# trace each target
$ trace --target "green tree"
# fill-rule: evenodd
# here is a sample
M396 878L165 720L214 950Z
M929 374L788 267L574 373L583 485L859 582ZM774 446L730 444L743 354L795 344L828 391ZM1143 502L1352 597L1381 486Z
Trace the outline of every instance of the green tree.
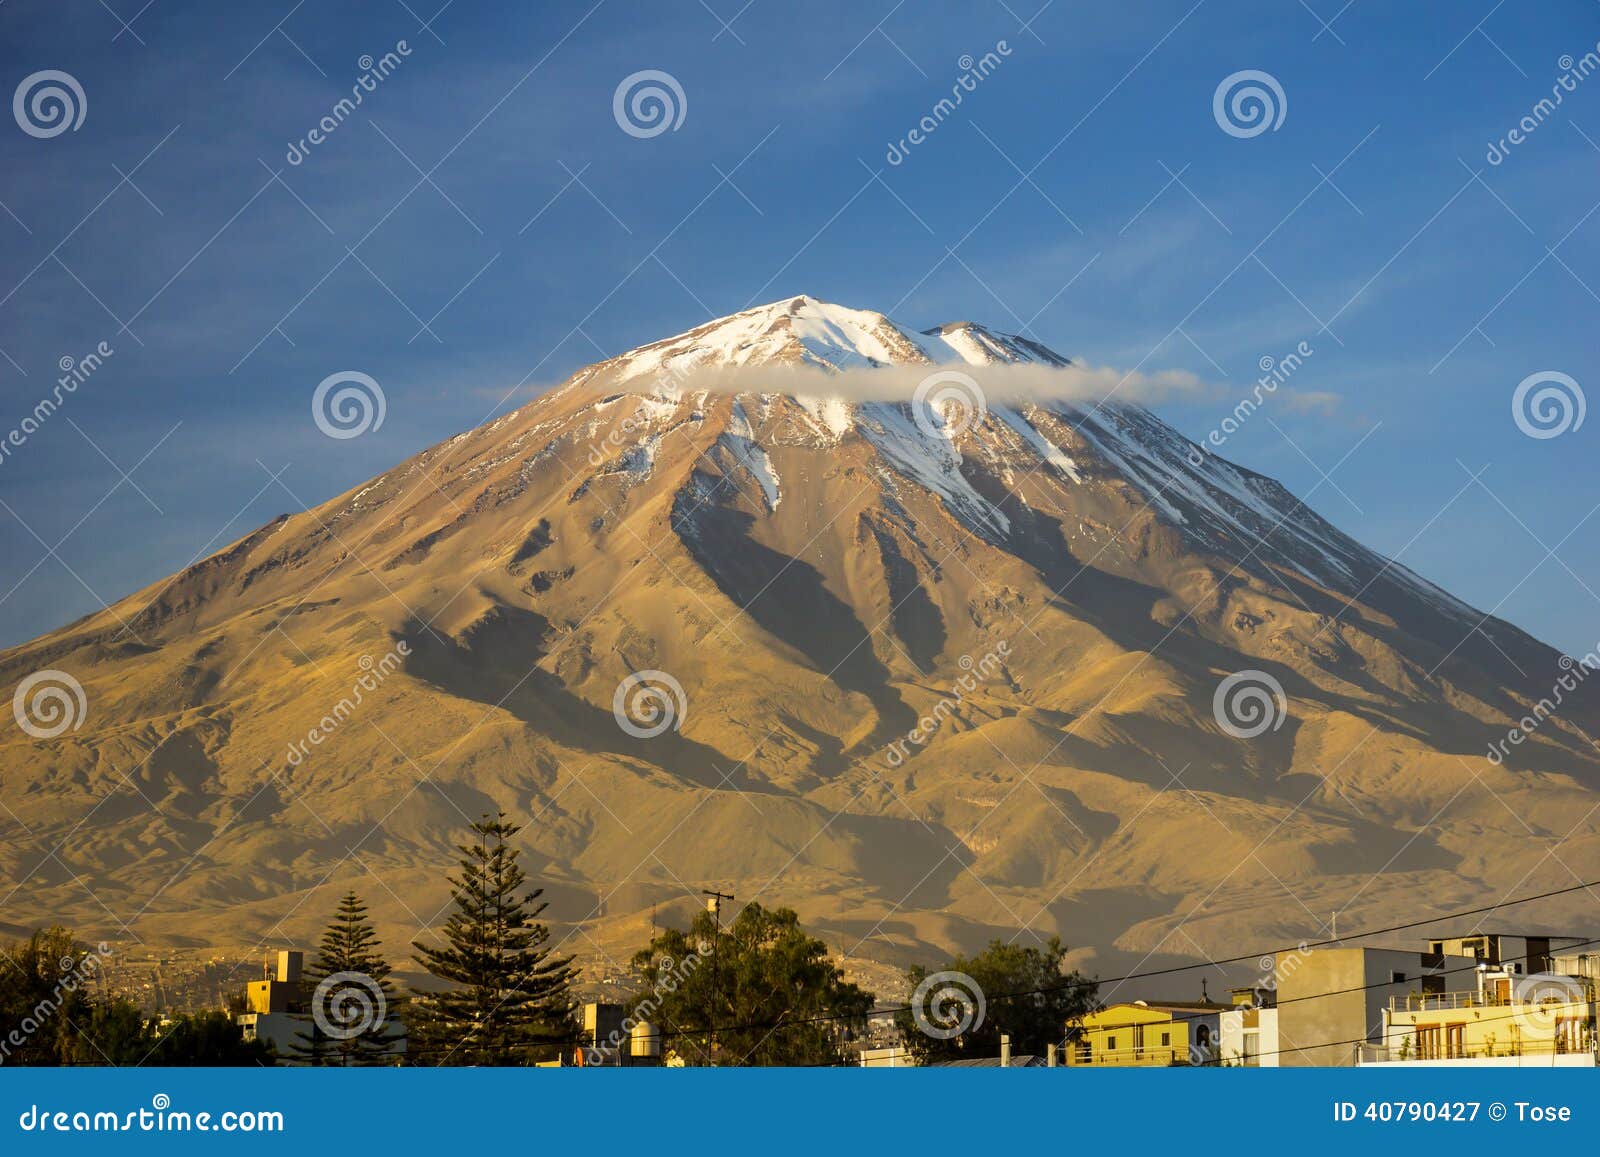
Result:
M90 1065L137 1066L144 1062L159 1039L139 1006L126 998L117 998L96 1003L86 1018L79 1022L73 1043L72 1063Z
M85 1065L211 1067L271 1066L276 1062L271 1050L264 1042L245 1040L234 1016L219 1010L185 1014L169 1019L147 1017L133 1002L120 998L97 1003L78 1025L71 1051L71 1062Z
M34 931L28 939L0 949L0 1063L15 1065L56 1065L70 1062L76 1057L73 1043L80 1023L88 1018L94 1004L88 989L93 983L98 960L65 928L53 927Z
M906 978L913 994L910 1008L895 1017L908 1046L919 1063L999 1056L1001 1034L1009 1035L1015 1055L1042 1054L1050 1047L1078 1039L1083 1016L1096 1008L1098 984L1076 972L1062 971L1068 949L1054 936L1042 949L992 941L985 950L971 957L958 956L935 974L920 965L909 970Z
M414 943L418 958L433 976L453 987L417 996L412 1003L412 1035L421 1063L479 1065L519 1065L545 1057L573 1035L570 987L574 974L569 958L555 958L547 946L549 930L537 920L546 908L540 888L526 890L526 877L517 862L519 852L508 843L520 829L501 812L472 824L473 843L460 845L460 876L451 881L455 910L444 925L445 946L437 948Z
M381 953L376 933L367 919L367 909L355 892L345 894L321 941L318 958L305 970L303 983L314 1015L308 1031L298 1033L290 1046L292 1058L313 1065L364 1065L393 1063L399 1058L395 1048L405 1035L398 1016L398 998L389 979L391 968Z
M768 910L753 902L742 909L728 930L718 934L711 912L698 913L687 932L667 929L632 961L648 988L632 1002L632 1016L658 1024L671 1047L688 1063L765 1066L839 1063L852 1033L862 1033L874 996L847 981L831 960L825 944L804 932L793 909Z
M180 1015L168 1021L152 1021L148 1024L153 1045L143 1062L147 1065L189 1067L216 1067L271 1066L276 1063L272 1048L262 1041L246 1041L234 1017L227 1012L213 1010L204 1012Z

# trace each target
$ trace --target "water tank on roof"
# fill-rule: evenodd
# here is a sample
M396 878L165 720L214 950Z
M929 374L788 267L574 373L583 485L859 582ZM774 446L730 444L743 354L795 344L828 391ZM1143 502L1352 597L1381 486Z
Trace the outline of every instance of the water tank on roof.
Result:
M659 1031L652 1022L642 1021L634 1025L631 1036L631 1051L634 1058L644 1057L655 1058L661 1056L661 1041Z

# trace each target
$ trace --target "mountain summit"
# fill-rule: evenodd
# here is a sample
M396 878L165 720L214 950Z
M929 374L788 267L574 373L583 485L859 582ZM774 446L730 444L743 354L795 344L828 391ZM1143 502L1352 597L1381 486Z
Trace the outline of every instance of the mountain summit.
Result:
M624 960L654 906L689 908L702 886L793 907L854 958L897 964L1016 935L1059 933L1100 965L1313 936L1337 908L1344 928L1386 923L1570 879L1561 863L1598 852L1593 702L1565 706L1502 762L1485 754L1564 672L1554 651L1353 541L1269 479L1206 452L1140 405L1122 401L1010 400L983 387L988 366L1072 364L1036 340L961 321L922 329L803 296L743 311L585 368L535 402L431 448L319 507L284 517L102 612L0 655L0 684L8 693L43 670L75 679L87 705L76 729L10 729L0 736L0 784L20 835L1 846L12 926L54 921L150 943L222 945L308 938L341 888L360 887L392 943L408 943L447 900L443 875L467 819L497 807L515 815L570 951ZM927 371L909 400L829 388L883 367Z

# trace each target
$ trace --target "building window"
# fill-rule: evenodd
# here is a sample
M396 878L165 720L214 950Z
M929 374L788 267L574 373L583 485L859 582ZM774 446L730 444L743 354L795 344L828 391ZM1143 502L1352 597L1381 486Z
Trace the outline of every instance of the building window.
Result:
M1107 1036L1106 1047L1107 1051L1115 1051L1117 1047L1117 1038L1114 1036Z
M1391 983L1398 984L1406 983L1407 977L1406 973L1399 971L1391 972Z
M1170 1032L1163 1032L1161 1035L1161 1045L1164 1047L1170 1047Z
M1440 1043L1441 1031L1438 1025L1424 1026L1419 1025L1416 1029L1417 1048L1416 1053L1416 1060L1433 1060L1441 1058Z

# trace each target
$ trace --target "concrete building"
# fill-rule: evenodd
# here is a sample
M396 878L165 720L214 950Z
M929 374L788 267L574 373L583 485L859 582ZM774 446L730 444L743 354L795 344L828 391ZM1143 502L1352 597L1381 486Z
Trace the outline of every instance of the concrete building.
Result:
M1392 999L1426 993L1445 993L1450 976L1466 978L1479 963L1475 956L1361 947L1321 947L1280 954L1274 962L1274 987L1277 1002L1278 1062L1281 1066L1350 1066L1358 1063L1362 1045L1383 1045L1387 1013Z
M863 1048L856 1054L860 1066L882 1068L897 1067L917 1067L916 1058L904 1044L895 1044L886 1046Z
M1507 971L1514 974L1542 973L1556 971L1556 956L1565 952L1571 952L1584 943L1580 938L1543 935L1534 936L1491 932L1475 932L1464 936L1431 940L1432 951L1446 955L1472 957L1491 966L1504 966Z
M1362 1049L1362 1065L1411 1064L1438 1066L1595 1067L1596 987L1593 978L1549 972L1514 974L1509 967L1480 963L1469 982L1471 987L1390 998L1382 1044Z
M304 976L304 953L297 950L280 950L266 963L261 980L246 983L245 1011L235 1018L246 1041L261 1040L272 1048L281 1062L294 1064L297 1045L303 1046L315 1027L311 1009L312 991ZM406 1051L405 1035L397 1019L385 1018L383 1031L398 1038L387 1050L398 1057Z
M1118 1002L1084 1016L1080 1036L1066 1047L1067 1065L1078 1067L1140 1067L1218 1063L1221 1016L1230 1006L1209 1002L1150 1002L1142 1001Z
M557 1059L539 1062L536 1067L547 1068L580 1067L660 1067L664 1064L663 1057L660 1031L653 1023L628 1013L626 1007L620 1004L601 1002L587 1002L582 1007L583 1037L571 1050L564 1050Z
M262 979L246 983L245 1011L235 1019L247 1041L259 1040L268 1044L281 1059L293 1056L292 1047L298 1035L311 1032L312 1023L309 1015L308 996L303 987L303 951L283 949L270 958L263 969Z
M1218 1062L1225 1066L1252 1067L1276 1067L1280 1064L1278 1013L1272 992L1262 993L1250 988L1235 989L1233 1005L1219 1015Z

